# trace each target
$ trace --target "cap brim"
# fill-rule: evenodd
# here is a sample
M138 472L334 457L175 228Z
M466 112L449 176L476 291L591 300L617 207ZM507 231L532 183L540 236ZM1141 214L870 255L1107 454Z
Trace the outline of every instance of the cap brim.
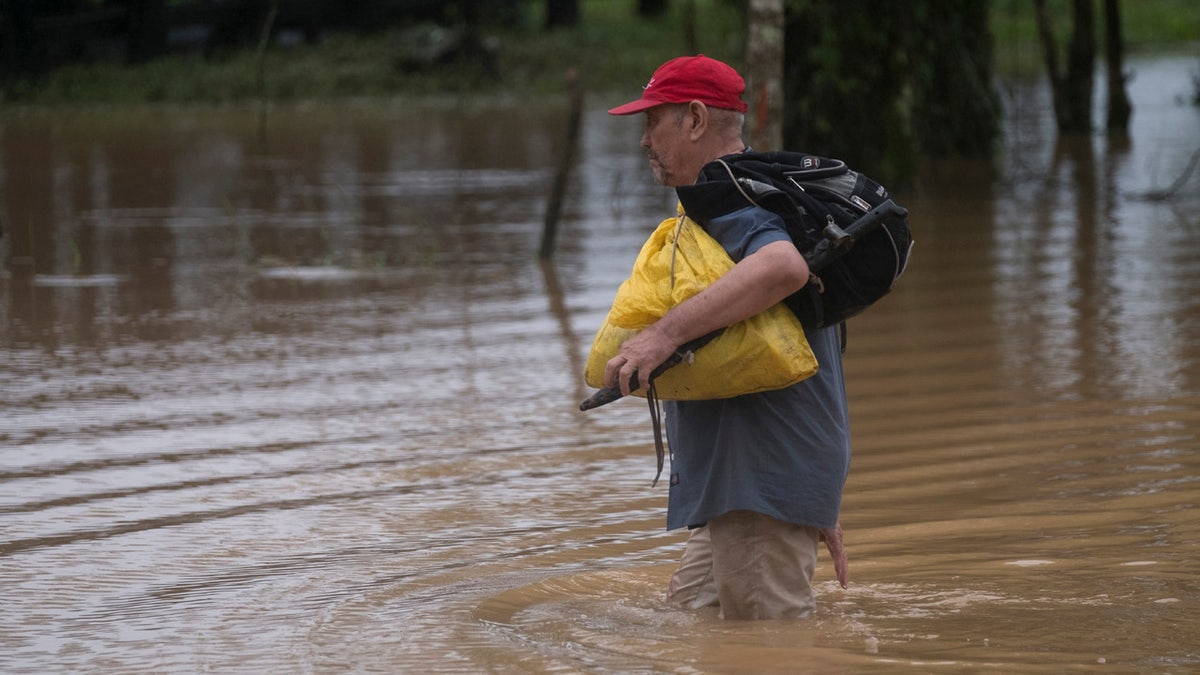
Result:
M638 113L653 107L667 103L664 101L659 101L643 99L639 99L611 109L607 112L612 115L628 115Z

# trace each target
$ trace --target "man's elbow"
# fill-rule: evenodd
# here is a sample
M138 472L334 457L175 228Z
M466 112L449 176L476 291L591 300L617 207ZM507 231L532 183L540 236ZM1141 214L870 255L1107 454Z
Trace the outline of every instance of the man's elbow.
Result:
M770 253L776 258L772 266L776 274L775 285L788 295L800 289L809 281L811 274L806 261L796 248L790 243L780 242L783 246L776 246Z
M799 290L808 283L811 277L810 269L803 257L797 255L798 262L793 261L793 264L789 265L787 269L788 273L786 277L786 285L790 290L789 294Z

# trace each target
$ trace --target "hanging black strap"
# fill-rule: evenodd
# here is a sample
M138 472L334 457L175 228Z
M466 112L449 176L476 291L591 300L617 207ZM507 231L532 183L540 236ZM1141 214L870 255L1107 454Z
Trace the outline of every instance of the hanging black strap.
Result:
M656 486L664 467L665 451L661 428L661 407L652 376L649 380L646 392L646 397L648 402L654 435L657 464L657 472L651 487Z

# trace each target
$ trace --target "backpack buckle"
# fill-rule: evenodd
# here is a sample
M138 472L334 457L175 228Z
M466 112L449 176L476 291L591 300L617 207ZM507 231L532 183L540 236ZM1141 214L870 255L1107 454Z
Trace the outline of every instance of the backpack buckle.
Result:
M835 248L849 248L853 243L852 236L836 223L832 215L827 215L827 222L822 234L832 243Z

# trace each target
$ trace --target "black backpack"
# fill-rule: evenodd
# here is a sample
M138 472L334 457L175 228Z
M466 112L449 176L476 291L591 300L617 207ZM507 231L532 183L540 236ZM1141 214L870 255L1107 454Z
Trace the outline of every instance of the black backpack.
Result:
M848 168L843 161L800 153L780 151L774 152L748 152L724 157L705 165L695 185L679 187L676 191L687 215L703 225L713 218L739 210L750 202L783 216L791 239L808 263L813 277L804 288L784 300L807 329L836 325L857 314L887 294L906 268L913 242L907 222L907 211L893 202L883 186L864 175Z

